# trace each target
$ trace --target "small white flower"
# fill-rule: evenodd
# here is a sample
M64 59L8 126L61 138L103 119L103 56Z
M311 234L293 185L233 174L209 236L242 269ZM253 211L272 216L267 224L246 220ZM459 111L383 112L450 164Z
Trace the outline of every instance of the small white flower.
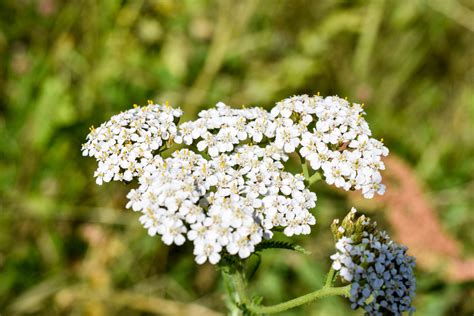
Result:
M218 155L219 151L217 145L217 141L214 135L208 132L204 135L203 139L199 143L198 141L197 147L199 151L203 151L207 148L208 153L213 157Z
M209 242L207 243L203 243L195 244L194 253L196 257L196 261L198 264L202 264L208 260L211 264L215 264L219 262L221 258L220 251L221 253L222 248L220 244L213 242Z
M298 146L300 142L299 133L297 129L293 124L289 126L283 126L276 129L276 133L275 142L276 147L282 149L287 153L291 153L295 151L296 147Z

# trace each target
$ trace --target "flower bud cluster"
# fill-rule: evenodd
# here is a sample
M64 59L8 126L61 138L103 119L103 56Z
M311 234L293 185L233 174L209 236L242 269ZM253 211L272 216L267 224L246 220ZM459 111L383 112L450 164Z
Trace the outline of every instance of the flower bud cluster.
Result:
M373 229L363 232L359 235L352 235L341 225L338 233L343 234L338 239L336 243L337 252L331 256L333 269L338 271L343 280L351 283L350 295L351 307L355 309L361 307L366 311L366 315L400 315L404 312L414 312L412 305L412 300L415 294L416 282L413 271L415 264L415 259L407 254L407 248L396 243L384 232L378 232ZM370 224L364 226L374 228Z
M358 243L362 240L362 236L365 232L369 233L373 233L376 229L377 223L373 221L369 218L364 215L357 214L357 210L353 207L340 224L339 219L334 220L331 226L332 233L336 241L337 241L345 236L351 238L353 242Z
M181 245L188 239L193 242L196 262L201 264L208 260L214 264L218 262L224 249L231 255L237 255L241 258L247 258L254 250L255 245L273 236L272 227L282 227L287 236L309 234L311 225L315 225L315 217L308 211L315 207L316 195L306 189L301 176L282 171L283 167L281 162L272 158L272 149L255 146L242 145L236 148L234 153L226 155L222 154L209 160L186 149L175 152L172 157L164 160L163 167L141 177L138 189L130 190L128 207L143 213L140 220L150 235L160 234L164 243Z
M166 105L150 104L144 107L137 107L113 116L110 120L95 128L91 127L91 131L87 137L87 142L82 145L82 155L93 157L98 161L98 167L94 174L96 183L100 185L104 182L117 181L130 181L141 174L145 168L161 157L154 155L154 151L158 150L165 142L173 138L177 131L176 121L182 115L182 111Z

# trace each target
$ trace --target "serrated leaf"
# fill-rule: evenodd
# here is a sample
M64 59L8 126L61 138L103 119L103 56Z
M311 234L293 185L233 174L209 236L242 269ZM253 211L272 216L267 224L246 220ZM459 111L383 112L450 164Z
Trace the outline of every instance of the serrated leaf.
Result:
M259 244L255 246L255 253L257 253L267 249L286 249L295 251L306 255L311 254L301 246L289 242L279 241L264 241Z
M256 253L256 261L251 265L249 267L246 274L247 274L247 279L250 281L253 277L260 266L261 262L261 258L260 254Z

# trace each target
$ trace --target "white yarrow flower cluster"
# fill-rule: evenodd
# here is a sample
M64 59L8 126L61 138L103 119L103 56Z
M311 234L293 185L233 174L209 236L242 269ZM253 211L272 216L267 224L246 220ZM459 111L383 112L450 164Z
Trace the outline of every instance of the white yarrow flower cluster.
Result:
M275 144L289 153L296 151L309 162L312 169L316 171L321 170L326 182L339 188L361 190L365 198L372 198L375 193L384 194L385 188L381 181L380 171L385 167L380 157L388 155L388 149L379 141L371 137L371 132L367 123L363 118L364 113L361 105L355 103L351 104L347 101L335 96L323 98L318 96L310 97L305 95L288 98L278 103L271 111L272 118L276 125L275 137Z
M270 113L260 108L240 109L233 109L222 103L218 103L215 108L203 111L199 114L200 118L180 125L176 142L190 145L196 142L198 151L206 151L212 158L222 153L230 152L239 144L247 142L259 143L264 141L287 153L297 152L308 161L313 170L321 172L328 184L347 190L361 190L365 198L371 198L376 194L383 194L385 190L380 173L385 167L381 158L388 155L388 150L381 141L371 138L371 130L363 117L364 113L362 106L334 96L324 98L317 96L302 95L289 98L277 103Z
M114 116L108 121L96 128L91 127L91 131L87 137L87 141L82 147L83 156L95 157L98 162L98 167L94 174L97 184L101 185L103 182L116 181L130 181L135 177L141 175L146 167L155 163L161 157L153 155L165 142L173 138L177 131L176 120L182 115L182 111L166 105L150 104L144 107L137 107Z
M269 125L268 112L260 108L238 109L234 109L219 101L213 109L200 111L198 120L182 123L179 127L179 132L175 140L178 143L183 143L190 146L196 140L198 151L207 151L213 158L221 153L231 152L237 145L246 141L252 141L258 143L262 141L263 137L268 137L272 136L272 131Z
M280 161L272 158L273 152L267 148L245 145L236 148L234 153L227 155L220 155L208 161L201 156L185 149L175 152L171 158L164 159L163 168L140 178L140 186L129 193L127 207L143 213L140 220L151 235L160 234L165 244L173 244L182 245L187 238L193 242L196 262L201 264L207 261L214 264L220 261L222 251L244 258L248 257L262 240L271 238L273 234L271 229L275 227L284 227L284 233L289 236L310 233L310 225L315 225L315 218L308 210L315 207L316 195L306 189L302 178L283 171L283 166Z
M335 97L303 96L290 97L280 102L269 112L261 108L234 109L222 103L201 112L196 120L177 124L182 110L155 104L135 108L116 115L96 129L92 129L82 149L83 155L97 158L98 168L94 175L98 184L111 181L130 181L137 177L139 186L129 192L127 207L142 213L140 221L150 235L160 235L165 244L182 245L186 240L193 241L195 260L200 264L208 261L214 264L219 262L223 253L248 258L262 240L272 238L274 229L282 230L285 235L290 236L310 233L310 227L317 222L309 210L315 208L316 194L306 189L303 175L284 172L284 165L290 153L296 153L308 161L312 169L322 174L326 182L341 188L360 190L367 199L377 193L382 195L384 191L379 170L385 169L381 158L389 153L380 141L370 138L371 132L363 116L362 106ZM189 147L175 152L164 160L159 154L161 150L170 148L173 142Z

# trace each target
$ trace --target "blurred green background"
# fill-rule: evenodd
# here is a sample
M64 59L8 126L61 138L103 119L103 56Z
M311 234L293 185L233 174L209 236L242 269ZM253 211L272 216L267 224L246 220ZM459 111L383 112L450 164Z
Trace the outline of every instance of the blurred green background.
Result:
M92 176L96 161L81 156L80 149L91 124L97 126L114 114L150 99L160 103L167 101L184 109L188 120L201 109L221 101L234 106L255 105L270 108L276 101L295 94L336 94L366 104L367 118L377 139L383 137L392 154L407 162L446 233L457 242L461 250L459 261L474 255L474 139L474 2L469 0L277 1L235 1L1 0L0 5L0 314L79 315L213 314L225 312L219 275L211 265L195 265L189 246L166 248L158 238L150 238L138 222L138 215L124 209L125 196L130 187L120 182L97 186ZM251 290L272 304L321 287L333 248L328 226L333 218L343 216L350 208L351 198L318 182L318 222L310 238L296 239L312 252L308 257L276 250L266 253ZM472 315L474 311L473 278L455 279L422 267L417 270L418 286L415 304L419 315ZM285 315L362 315L351 310L345 299L327 299L290 311ZM393 232L385 207L374 205L367 208L386 230Z

